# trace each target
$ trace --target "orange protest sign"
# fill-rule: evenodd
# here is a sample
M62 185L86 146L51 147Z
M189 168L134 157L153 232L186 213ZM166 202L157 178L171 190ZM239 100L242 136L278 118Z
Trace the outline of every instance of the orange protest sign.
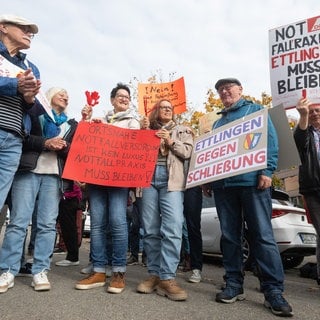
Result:
M179 114L186 111L186 99L184 78L182 77L174 81L166 83L149 83L145 84L141 83L138 84L138 109L140 113L148 116L153 106L158 100L163 99L168 99L171 103L174 108L175 114Z
M156 162L160 143L160 139L156 137L154 130L136 130L120 128L112 125L99 123L80 122L78 126L70 148L62 177L65 178L100 185L126 187L146 187L150 185Z

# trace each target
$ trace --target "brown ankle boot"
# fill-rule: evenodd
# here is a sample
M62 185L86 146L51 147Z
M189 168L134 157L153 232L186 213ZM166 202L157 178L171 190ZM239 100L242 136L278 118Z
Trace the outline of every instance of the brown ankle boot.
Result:
M98 272L94 272L92 273L83 279L77 282L75 288L81 290L91 289L93 288L100 287L105 285L106 277L106 276L105 272L102 273Z
M125 272L113 272L112 277L110 281L110 283L107 289L107 292L112 293L121 293L125 288Z
M156 288L159 283L160 280L158 276L154 275L151 275L150 277L140 283L137 288L137 292L144 293L148 294L153 292Z
M177 283L175 279L170 279L166 280L160 280L160 281L157 287L157 294L159 295L168 297L170 300L177 301L182 301L187 299L187 292L181 288L180 287Z

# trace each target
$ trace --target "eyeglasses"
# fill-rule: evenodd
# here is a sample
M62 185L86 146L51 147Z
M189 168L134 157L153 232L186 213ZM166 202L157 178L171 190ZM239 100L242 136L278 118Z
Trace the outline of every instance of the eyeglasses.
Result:
M131 99L130 96L123 95L119 94L118 94L114 97L119 98L130 100Z
M163 110L167 110L171 111L174 109L170 106L160 106L160 109Z
M309 110L309 114L316 113L318 113L316 114L320 113L320 108L314 108L316 109L311 109Z
M122 95L123 94L118 94L114 97L119 98L130 100L131 99L130 96Z
M225 86L220 86L217 91L219 94L223 92L223 90L230 91L232 87L236 85L237 84L231 83L233 84L223 85Z
M24 25L20 25L11 23L7 23L7 24L15 27L21 30L23 33L28 35L31 39L34 38L34 34L31 30L31 27L27 25L26 26Z

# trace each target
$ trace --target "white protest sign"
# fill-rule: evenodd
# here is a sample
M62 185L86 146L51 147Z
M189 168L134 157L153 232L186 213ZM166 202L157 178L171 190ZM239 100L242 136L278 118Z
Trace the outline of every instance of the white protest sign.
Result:
M299 99L305 96L314 103L320 103L320 16L311 18L294 23L269 30L269 55L270 75L272 99L274 106L282 104L285 109L289 109L295 107Z
M265 108L247 116L220 127L209 133L196 138L188 172L186 188L192 187L236 175L265 168L267 167L267 128L268 110Z
M5 77L15 78L19 76L22 73L26 71L15 65L2 56L0 54L0 76ZM44 93L40 90L36 97L37 97L38 100L42 105L46 112L52 119L55 122L52 112L52 109Z

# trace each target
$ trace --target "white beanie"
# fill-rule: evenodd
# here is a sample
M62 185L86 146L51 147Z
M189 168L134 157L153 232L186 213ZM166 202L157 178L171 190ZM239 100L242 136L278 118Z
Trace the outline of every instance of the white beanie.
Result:
M55 95L60 92L62 91L67 93L67 92L64 88L58 87L53 87L49 89L48 89L46 93L46 97L48 101L50 104L51 106L51 101L54 96Z

